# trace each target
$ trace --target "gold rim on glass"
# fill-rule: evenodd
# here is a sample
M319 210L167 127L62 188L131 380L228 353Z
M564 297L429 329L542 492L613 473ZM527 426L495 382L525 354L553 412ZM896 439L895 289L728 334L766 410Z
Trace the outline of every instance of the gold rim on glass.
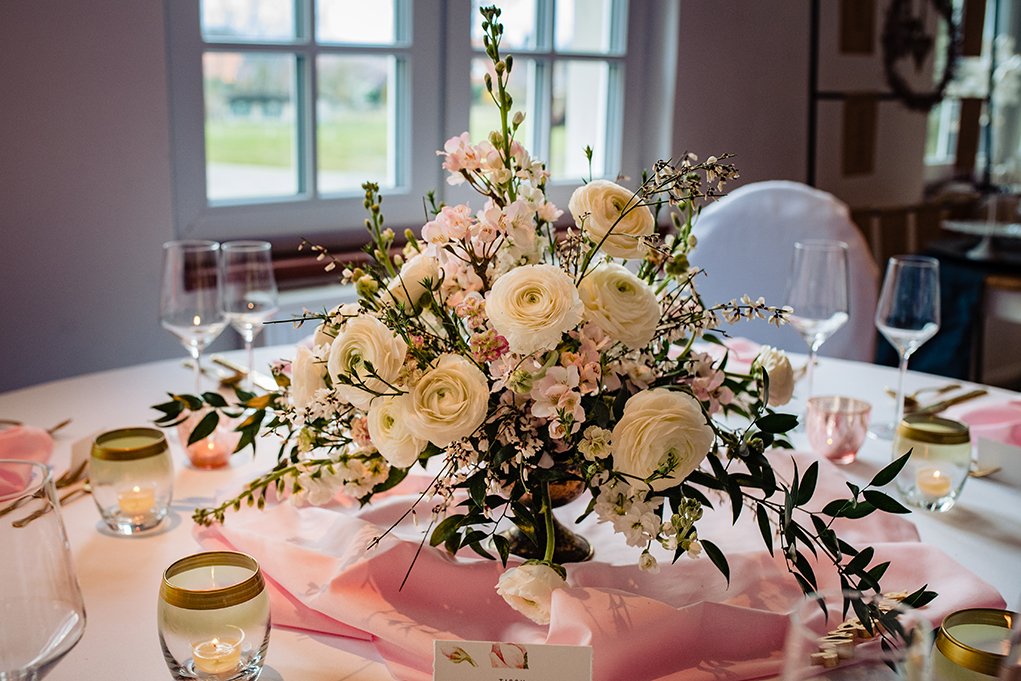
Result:
M244 603L259 595L266 587L258 562L249 555L231 551L212 551L192 555L176 561L165 571L160 589L160 598L169 605L192 610L209 610L225 608ZM177 575L199 567L233 566L251 569L254 574L239 583L224 588L195 590L175 586L168 580Z
M897 434L906 439L929 444L942 445L948 445L961 444L970 442L970 436L968 426L961 422L937 416L925 414L917 415L906 415L897 428Z
M977 608L957 611L947 616L940 627L936 639L936 647L951 662L976 672L990 676L996 676L1006 655L977 649L962 642L953 637L949 630L956 625L969 624L979 624L1003 627L1007 636L1011 628L1013 618L1017 617L1016 613L1010 611L984 608Z
M136 428L124 428L106 432L99 435L94 440L91 454L93 458L110 461L128 461L142 459L162 454L168 450L168 446L162 431L152 428L138 427ZM106 445L111 441L125 437L151 437L153 441L149 444L133 447L117 448Z

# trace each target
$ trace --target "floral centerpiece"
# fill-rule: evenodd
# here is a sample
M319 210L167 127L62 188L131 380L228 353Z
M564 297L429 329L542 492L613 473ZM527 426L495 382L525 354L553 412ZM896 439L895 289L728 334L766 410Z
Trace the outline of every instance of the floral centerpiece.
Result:
M655 573L654 543L672 551L674 560L703 553L730 579L726 555L696 528L704 507L729 500L735 523L744 508L755 515L770 552L777 541L789 568L806 593L817 586L806 552L828 556L846 587L877 590L884 565L871 566L872 550L855 550L829 527L834 517L861 517L875 510L907 511L876 488L890 482L907 458L882 470L869 485L815 513L794 514L813 498L818 464L783 481L763 453L770 447L790 447L785 437L797 419L773 410L790 400L794 379L785 354L768 347L743 371L728 370L728 354L704 352L705 343L719 343L720 325L754 317L782 323L786 311L749 298L708 306L695 291L700 271L689 264L697 208L737 175L726 156L659 161L634 191L607 180L589 180L568 202L574 225L559 233L553 225L564 212L546 199L547 168L515 139L524 116L514 112L507 85L515 61L500 53L499 9L483 8L485 45L495 71L485 84L500 113L501 128L474 144L467 133L449 140L440 153L451 184L467 183L480 194L481 205L438 205L429 197L429 221L396 253L394 232L384 227L378 186L364 184L370 241L365 266L344 266L320 246L311 245L328 270L337 268L356 289L359 301L300 318L318 323L310 346L300 345L289 370L274 367L280 390L260 396L238 390L236 404L215 393L179 395L159 406L161 426L177 425L196 411L208 411L190 435L189 444L211 434L222 414L241 417L239 451L267 431L283 438L277 465L219 506L195 511L196 523L224 522L229 509L266 504L268 492L320 505L340 491L365 503L399 483L418 464L434 476L416 505L428 506L429 543L454 553L464 547L506 564L512 550L533 558L503 574L496 586L509 604L539 623L549 622L550 591L567 585L560 555L553 506L566 489L590 495L589 509L635 547L638 566ZM931 595L919 589L907 602L921 603ZM504 519L518 531L517 539L502 530Z

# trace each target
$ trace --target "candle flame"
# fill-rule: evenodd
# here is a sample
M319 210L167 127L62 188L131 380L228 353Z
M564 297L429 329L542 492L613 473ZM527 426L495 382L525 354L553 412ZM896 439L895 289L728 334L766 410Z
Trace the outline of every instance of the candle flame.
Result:
M133 492L138 493L140 492L140 490L139 486L134 486L133 488Z
M200 325L201 321L200 316L196 315L193 319L193 324L196 326Z

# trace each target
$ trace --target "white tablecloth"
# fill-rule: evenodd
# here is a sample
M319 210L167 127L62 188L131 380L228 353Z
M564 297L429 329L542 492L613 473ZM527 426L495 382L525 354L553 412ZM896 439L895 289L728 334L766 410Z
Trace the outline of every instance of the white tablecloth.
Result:
M218 495L234 494L241 484L272 466L276 448L262 447L254 461L250 452L236 456L231 467L218 471L198 471L187 466L183 452L171 436L177 471L171 516L161 529L144 537L120 538L105 529L90 498L72 502L63 512L84 595L88 620L84 637L47 678L52 680L103 681L110 679L162 680L169 678L156 633L157 592L163 570L174 561L201 549L192 537L191 511L197 506L209 506ZM0 395L0 417L48 427L71 416L73 422L59 432L52 462L58 473L68 467L71 443L100 430L148 424L156 416L150 405L166 400L167 392L192 392L192 376L178 361L165 361L44 384ZM990 479L970 479L955 507L947 513L912 512L922 540L938 547L999 590L1010 607L1021 605L1021 490ZM318 681L388 679L392 677L368 643L278 628L273 631L263 680ZM838 393L866 399L874 405L873 418L878 423L892 419L893 400L883 394L884 386L895 386L896 372L890 368L823 358L815 373L816 394ZM849 478L866 481L890 459L890 442L868 439L856 462L846 467ZM906 389L946 383L939 377L910 373ZM286 355L290 348L270 348L257 351L257 363L266 366L271 359ZM993 389L987 401L1017 395ZM809 448L802 434L793 438L798 448ZM794 401L789 410L796 414L803 406Z

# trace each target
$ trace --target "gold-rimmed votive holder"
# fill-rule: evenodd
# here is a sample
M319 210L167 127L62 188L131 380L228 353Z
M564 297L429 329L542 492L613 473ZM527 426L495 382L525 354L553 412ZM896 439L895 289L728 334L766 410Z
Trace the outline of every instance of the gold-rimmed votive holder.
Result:
M967 479L971 463L971 444L968 426L961 422L933 415L913 414L905 417L897 427L893 446L895 459L910 451L911 455L907 464L901 471L896 480L896 485L900 498L907 504L927 510L940 512L949 510L955 503Z
M1009 651L1012 626L1019 615L1011 611L987 608L973 608L954 612L945 617L938 631L933 652L933 670L936 678L951 681L987 681L997 678L1003 663Z
M155 528L168 515L173 489L173 464L168 445L162 432L156 428L136 427L103 432L94 439L91 453L89 479L93 498L106 525L117 534L132 535Z
M165 660L175 680L252 681L260 675L268 646L271 626L269 601L264 578L256 560L246 554L228 551L211 551L192 555L175 562L164 573L159 595L158 614L158 632Z

